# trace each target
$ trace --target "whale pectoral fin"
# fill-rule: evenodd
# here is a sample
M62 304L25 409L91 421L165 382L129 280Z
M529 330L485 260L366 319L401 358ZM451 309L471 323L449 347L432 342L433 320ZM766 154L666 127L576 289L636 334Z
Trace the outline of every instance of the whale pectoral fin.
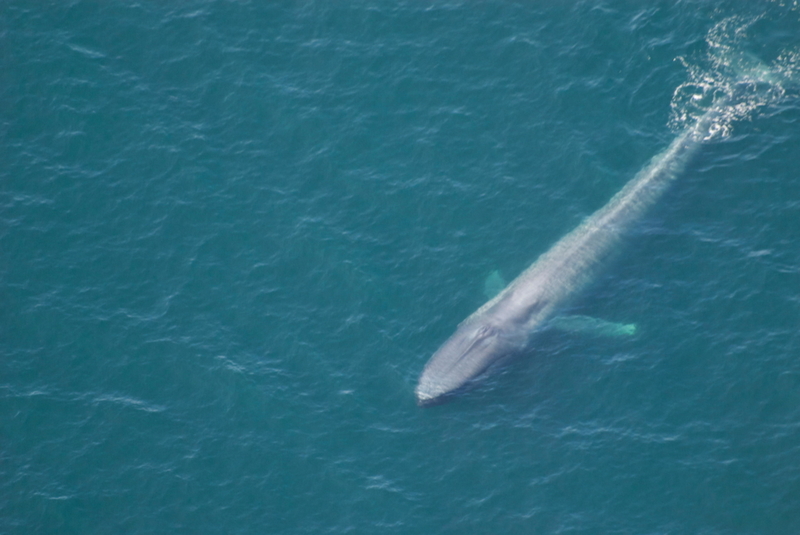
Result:
M567 316L557 316L550 321L550 326L559 329L572 332L576 332L598 336L612 337L633 336L637 331L637 326L634 324L629 324L615 323L592 317L580 315L569 315Z
M484 282L484 294L487 299L491 299L498 295L506 286L506 282L502 276L499 270L493 270L487 277Z

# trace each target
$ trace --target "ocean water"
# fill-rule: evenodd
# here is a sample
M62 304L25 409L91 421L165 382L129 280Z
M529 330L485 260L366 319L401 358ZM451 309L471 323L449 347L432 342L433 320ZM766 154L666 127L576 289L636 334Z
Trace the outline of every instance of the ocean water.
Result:
M178 533L385 533L790 534L800 529L800 90L790 82L800 62L800 7L792 1L288 2L81 2L7 2L0 10L0 162L0 532L9 534ZM573 306L578 313L638 325L637 336L614 339L547 331L535 336L529 350L450 402L433 408L416 407L413 388L428 357L483 300L483 281L496 269L509 280L605 202L719 96L736 85L738 52L754 53L783 77L777 87L751 79L728 124L709 138L676 185L639 226L604 274Z

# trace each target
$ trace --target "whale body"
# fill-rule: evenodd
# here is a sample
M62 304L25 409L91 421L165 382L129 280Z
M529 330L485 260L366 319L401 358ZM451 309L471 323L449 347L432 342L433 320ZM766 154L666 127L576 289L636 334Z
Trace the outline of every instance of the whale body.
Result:
M521 351L527 346L531 335L541 329L583 289L594 279L618 246L625 233L636 225L651 206L662 196L706 138L714 132L715 121L726 106L727 100L712 107L689 128L684 131L662 152L656 156L641 170L603 207L594 213L542 255L495 297L487 302L459 325L456 331L433 355L424 367L415 392L419 405L429 405L443 401L447 396L483 374L494 364Z

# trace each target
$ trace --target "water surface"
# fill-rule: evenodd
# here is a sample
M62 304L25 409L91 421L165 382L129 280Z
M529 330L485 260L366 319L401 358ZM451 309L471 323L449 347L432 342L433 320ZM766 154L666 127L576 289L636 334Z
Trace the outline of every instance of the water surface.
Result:
M417 408L412 390L426 360L464 318L482 304L484 279L496 269L510 279L611 197L733 80L724 47L746 50L780 66L796 65L800 19L797 7L776 2L583 2L237 3L200 0L177 5L71 2L45 8L17 1L2 9L2 136L0 258L0 453L0 530L4 533L759 533L793 533L800 527L800 140L800 91L757 97L725 133L710 140L599 281L574 305L578 313L639 325L638 335L621 341L548 331L524 355L454 402L430 409Z

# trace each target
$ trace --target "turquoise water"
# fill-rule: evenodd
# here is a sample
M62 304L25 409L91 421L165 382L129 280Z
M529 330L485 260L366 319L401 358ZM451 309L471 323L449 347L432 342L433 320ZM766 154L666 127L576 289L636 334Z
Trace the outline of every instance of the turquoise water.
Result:
M462 319L482 304L484 280L497 269L510 279L606 201L736 79L725 59L730 50L748 50L784 71L798 64L800 9L790 2L380 2L197 2L174 3L7 3L2 9L0 300L0 533L619 533L777 534L800 530L800 90L788 84L779 91L757 85L725 131L709 140L670 193L641 225L617 260L574 306L577 313L638 325L638 335L620 340L545 331L529 351L447 405L417 408L413 391L422 366Z

